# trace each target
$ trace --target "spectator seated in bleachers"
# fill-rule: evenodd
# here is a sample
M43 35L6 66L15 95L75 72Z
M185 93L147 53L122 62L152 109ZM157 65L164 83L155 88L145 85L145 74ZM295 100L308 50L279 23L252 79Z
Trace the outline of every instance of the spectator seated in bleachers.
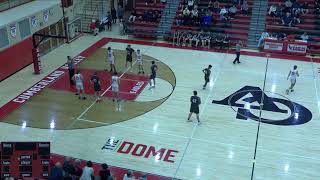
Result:
M223 15L224 15L228 13L228 12L225 6L220 9L220 13L218 14Z
M269 16L277 17L278 16L277 13L278 7L277 6L273 4L273 5L270 6L268 13Z
M301 40L306 41L306 42L310 40L308 35L305 31L299 38Z
M285 6L285 12L291 12L292 7L293 3L289 0L286 0L284 4Z
M137 15L136 11L133 11L129 17L128 22L131 23L135 22L135 20L137 16Z
M238 10L235 4L233 4L228 10L230 16L233 17L235 16Z
M249 13L249 6L246 0L244 0L241 6L241 10L244 15L248 15Z
M189 11L190 11L194 8L195 2L194 4L194 0L188 0L187 3Z
M281 18L282 25L290 27L294 24L292 24L293 22L293 18L290 12L287 12L286 15Z
M199 48L197 47L206 48L221 48L219 49L229 48L230 40L228 34L224 33L225 34L219 33L219 34L211 32L206 32L202 30L200 32L194 31L175 31L173 35L173 45L181 46L185 46Z
M320 14L320 0L315 0L315 14L319 16Z
M213 19L212 15L209 13L207 13L204 17L203 15L202 22L202 29L209 30L212 25Z
M304 2L302 5L301 10L302 14L308 14L309 10L309 7L308 2Z
M216 13L220 13L220 4L218 0L215 0L213 4L213 12Z

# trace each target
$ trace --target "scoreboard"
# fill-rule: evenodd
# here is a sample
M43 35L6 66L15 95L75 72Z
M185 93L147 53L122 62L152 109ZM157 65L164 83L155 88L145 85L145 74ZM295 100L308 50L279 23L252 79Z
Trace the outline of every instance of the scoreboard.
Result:
M50 163L50 142L1 142L0 157L1 162L0 171L1 179L8 177L12 177L16 178L23 177L36 177L44 179L47 179L49 175Z

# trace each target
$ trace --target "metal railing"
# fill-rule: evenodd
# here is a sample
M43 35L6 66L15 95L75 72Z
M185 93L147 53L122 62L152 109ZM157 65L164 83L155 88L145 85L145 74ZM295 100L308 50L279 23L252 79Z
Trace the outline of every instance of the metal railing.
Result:
M35 0L0 0L0 12L5 11L7 10L21 5L27 3L34 1Z

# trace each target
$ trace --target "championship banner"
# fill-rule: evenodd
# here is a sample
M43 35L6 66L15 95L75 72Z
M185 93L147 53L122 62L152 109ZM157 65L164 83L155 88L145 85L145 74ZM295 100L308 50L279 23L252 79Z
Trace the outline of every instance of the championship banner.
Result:
M290 42L287 46L287 52L300 53L305 54L307 50L307 45L301 44L290 44Z
M283 43L277 42L275 42L265 41L264 45L264 49L266 50L281 51L282 51L283 47Z

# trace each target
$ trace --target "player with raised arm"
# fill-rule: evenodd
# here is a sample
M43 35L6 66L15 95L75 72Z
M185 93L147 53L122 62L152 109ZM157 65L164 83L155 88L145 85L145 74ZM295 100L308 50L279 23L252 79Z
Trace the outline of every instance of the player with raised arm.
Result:
M300 76L299 75L297 68L297 65L294 65L293 69L289 71L289 73L287 77L287 80L291 79L290 80L291 85L290 85L289 89L286 90L286 94L288 95L289 93L294 91L293 87L295 86L296 82L296 78Z

